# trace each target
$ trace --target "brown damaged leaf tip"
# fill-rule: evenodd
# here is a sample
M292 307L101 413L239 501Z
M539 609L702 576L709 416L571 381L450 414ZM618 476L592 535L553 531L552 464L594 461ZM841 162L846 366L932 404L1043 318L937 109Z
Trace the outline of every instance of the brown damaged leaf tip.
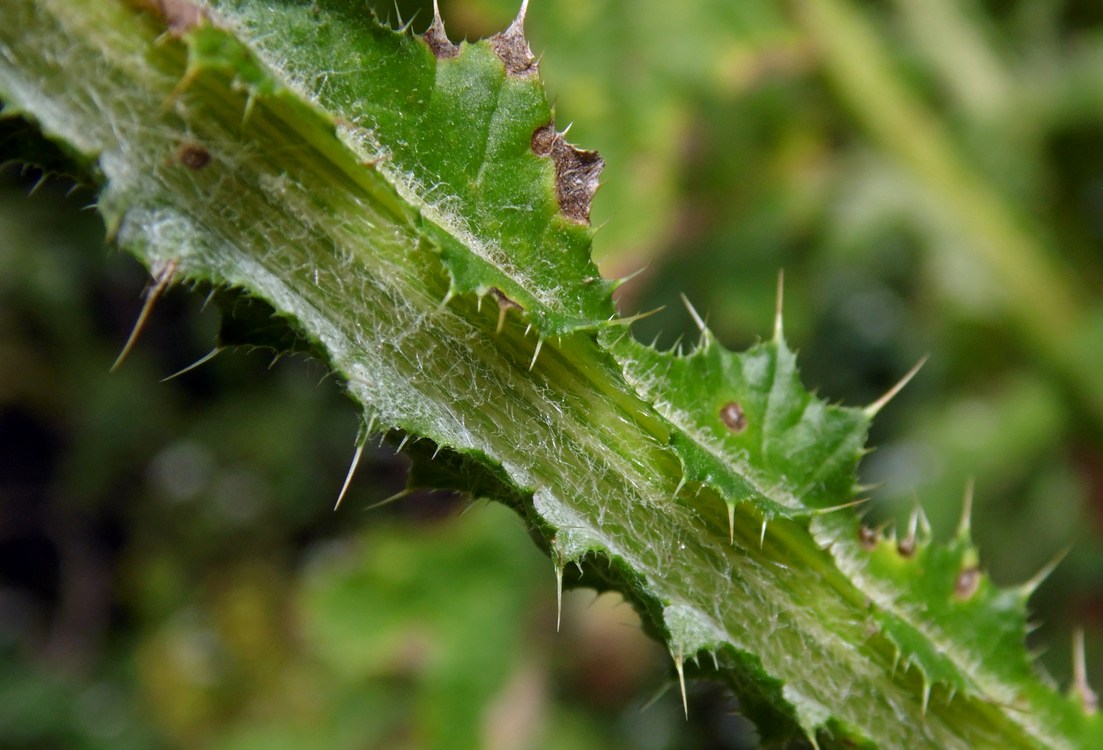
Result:
M528 0L524 0L517 17L506 30L494 35L487 40L493 50L505 66L507 74L515 76L535 76L538 71L538 66L526 39L524 33L524 23Z
M434 55L438 59L444 59L459 56L460 48L449 40L439 10L436 0L434 0L434 15L432 23L422 36L423 41L427 44Z
M561 213L579 223L588 224L590 219L590 209L593 197L599 186L599 178L604 166L604 161L597 152L578 149L566 142L562 134L556 131L552 122L534 131L531 141L531 149L537 156L548 156L553 159L556 175L556 193Z

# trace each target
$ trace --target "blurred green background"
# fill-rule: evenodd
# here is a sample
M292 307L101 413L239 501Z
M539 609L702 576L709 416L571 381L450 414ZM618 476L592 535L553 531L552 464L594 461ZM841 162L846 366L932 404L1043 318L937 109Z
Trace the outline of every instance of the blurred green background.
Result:
M677 296L684 292L729 347L742 347L770 332L777 273L784 268L786 336L800 351L805 383L834 401L869 404L926 353L925 369L878 418L862 478L872 485L871 522L898 523L919 501L939 537L951 533L968 479L975 480L974 536L997 583L1021 583L1064 549L1068 554L1033 599L1040 666L1067 686L1071 630L1086 630L1090 676L1103 686L1103 6L1094 0L816 2L770 0L534 0L526 23L550 95L575 144L600 150L608 163L594 211L597 257L608 277L646 269L620 292L622 312L668 306L634 329L671 347L693 327ZM403 487L405 463L389 446L369 450L340 512L331 511L357 436L356 411L317 362L235 351L168 382L160 381L211 351L218 318L200 290L171 289L122 369L107 373L136 316L146 275L136 262L105 247L91 192L10 164L0 174L0 746L18 748L743 748L755 743L734 702L715 686L691 685L690 722L683 721L666 656L642 637L631 610L614 597L576 591L566 601L563 632L556 636L553 569L528 540L519 520L501 508L437 492L365 512ZM517 9L511 0L441 0L452 39L481 37L505 27ZM428 25L430 3L379 3L379 14Z

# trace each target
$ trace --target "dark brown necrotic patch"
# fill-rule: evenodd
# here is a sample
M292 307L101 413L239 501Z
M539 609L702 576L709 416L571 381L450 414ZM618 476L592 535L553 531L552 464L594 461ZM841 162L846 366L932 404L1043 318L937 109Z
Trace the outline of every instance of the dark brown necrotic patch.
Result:
M537 156L551 156L555 167L556 181L556 195L561 214L581 224L589 224L592 199L598 188L600 175L604 167L604 161L597 152L578 149L566 142L562 135L556 131L553 122L534 130L531 140L531 149Z
M177 150L177 158L178 162L189 169L198 171L207 166L211 160L211 154L207 149L200 145L193 143L183 143Z
M505 66L507 74L515 76L533 76L537 74L537 63L526 40L521 23L516 21L504 31L489 38L488 42L495 53Z
M725 404L720 410L719 415L721 420L729 430L735 433L739 433L745 430L747 426L747 422L746 417L742 408L738 402L732 401Z
M441 18L436 14L432 23L421 38L428 46L437 59L453 58L459 55L461 49L449 40Z

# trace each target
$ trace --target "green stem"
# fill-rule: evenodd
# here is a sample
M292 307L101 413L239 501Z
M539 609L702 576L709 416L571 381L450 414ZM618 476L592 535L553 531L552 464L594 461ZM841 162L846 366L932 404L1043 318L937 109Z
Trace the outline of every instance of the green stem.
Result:
M953 641L942 627L896 603L858 558L857 521L848 510L813 519L773 513L790 501L780 488L759 504L717 494L711 477L684 485L685 447L702 438L627 381L612 334L583 330L548 336L532 365L540 340L513 317L496 333L499 310L469 294L456 295L440 252L447 233L401 196L384 171L367 165L338 137L336 120L282 85L228 32L206 25L165 35L161 18L117 0L8 0L0 30L0 94L9 107L38 121L44 132L96 167L103 213L118 242L151 266L173 264L181 276L244 289L266 300L319 347L368 417L433 441L470 472L489 472L501 486L496 493L526 516L558 567L575 560L635 601L651 631L666 642L677 663L703 656L698 668L730 683L768 741L802 731L827 746L869 742L888 748L1073 747L1086 730L1082 712L1029 674L1008 688L975 664L976 644ZM773 416L786 417L793 407L777 402L790 356L778 340L756 351ZM940 654L969 692L954 696L928 678L917 652ZM796 416L824 417L818 402L804 399ZM735 507L730 543L727 506ZM784 438L801 438L799 421ZM896 554L886 540L878 555ZM1015 691L1014 706L1000 702Z

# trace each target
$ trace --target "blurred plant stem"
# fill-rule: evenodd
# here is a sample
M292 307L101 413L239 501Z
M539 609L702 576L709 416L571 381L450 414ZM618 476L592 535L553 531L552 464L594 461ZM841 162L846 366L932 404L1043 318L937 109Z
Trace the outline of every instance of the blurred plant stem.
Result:
M1052 240L1001 194L1001 189L977 171L935 114L911 90L895 69L885 42L877 36L870 21L845 0L800 0L796 5L800 22L821 52L824 72L861 125L917 179L956 223L968 241L961 246L971 252L1006 292L1003 297L1005 309L1028 346L1070 386L1076 397L1090 413L1096 429L1103 430L1103 383L1092 351L1099 351L1099 332L1087 290L1075 275L1054 257ZM949 9L926 32L944 34L947 28L960 30L969 41L967 55L970 61L979 56L990 62L988 79L998 80L994 59L987 54L980 39L964 31L963 22ZM961 79L960 99L974 89Z

